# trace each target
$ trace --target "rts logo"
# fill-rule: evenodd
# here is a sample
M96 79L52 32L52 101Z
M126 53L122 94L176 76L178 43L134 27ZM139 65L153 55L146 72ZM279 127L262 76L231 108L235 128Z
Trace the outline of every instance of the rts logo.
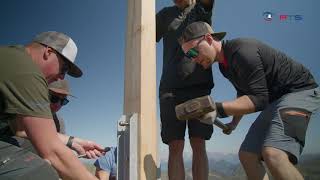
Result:
M303 19L302 15L285 15L283 14L279 16L281 22L282 21L293 21L291 20L297 21L301 21Z
M303 16L301 15L296 14L292 15L287 14L279 13L279 15L277 15L274 13L267 11L263 13L263 17L265 21L279 20L280 22L297 21L301 21L303 20Z
M264 20L269 21L271 21L273 16L274 15L270 12L264 12L263 14Z

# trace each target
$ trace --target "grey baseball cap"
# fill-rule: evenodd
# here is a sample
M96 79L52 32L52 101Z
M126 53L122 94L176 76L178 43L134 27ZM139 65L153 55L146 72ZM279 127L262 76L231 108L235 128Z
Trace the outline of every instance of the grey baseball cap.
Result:
M70 65L70 70L69 68L68 74L73 77L80 77L82 76L82 72L80 68L75 64L75 60L77 53L77 47L74 41L68 36L62 33L53 31L47 31L49 32L44 32L37 35L32 41L37 42L48 46L54 49L59 53L68 61Z
M68 82L65 80L57 80L59 81L55 81L49 84L48 87L49 90L59 94L67 95L72 96L70 92L70 90Z
M197 21L199 22L194 22L187 26L183 32L181 36L178 40L180 44L182 44L189 41L200 37L208 33L219 40L221 40L225 37L226 33L227 32L217 32L215 33L209 24L205 22Z

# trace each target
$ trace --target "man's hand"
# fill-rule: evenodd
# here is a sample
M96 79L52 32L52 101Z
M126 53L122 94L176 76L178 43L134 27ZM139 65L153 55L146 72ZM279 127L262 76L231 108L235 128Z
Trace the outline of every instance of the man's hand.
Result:
M74 138L72 145L72 149L76 151L78 155L86 155L83 157L90 159L95 159L99 157L104 155L105 153L105 152L104 148L96 143L91 141L85 140L78 138Z
M231 121L230 123L224 124L229 128L224 130L223 129L223 133L227 135L230 135L232 132L236 127Z
M26 133L32 144L38 152L40 156L50 162L57 171L62 179L91 180L96 179L85 167L64 144L57 134L53 119L48 119L29 116L20 116L17 118L21 118L19 121L24 129Z
M228 128L229 129L222 132L227 135L231 134L232 131L236 128L240 121L242 117L243 116L233 116L233 118L231 122L226 124L226 125Z
M217 116L217 114L215 110L213 111L208 113L200 117L199 120L200 122L205 124L212 125L213 125L215 120L216 120Z

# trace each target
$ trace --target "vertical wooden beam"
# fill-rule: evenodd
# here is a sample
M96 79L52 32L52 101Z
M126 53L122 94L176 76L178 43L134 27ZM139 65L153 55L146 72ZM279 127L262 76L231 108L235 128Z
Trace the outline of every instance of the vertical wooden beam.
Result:
M126 51L125 74L125 86L124 109L124 115L130 116L134 113L138 113L137 147L138 151L137 164L137 172L139 180L153 180L158 178L157 175L158 159L157 154L158 148L157 133L156 110L156 66L155 31L155 0L128 0L127 34L126 35Z

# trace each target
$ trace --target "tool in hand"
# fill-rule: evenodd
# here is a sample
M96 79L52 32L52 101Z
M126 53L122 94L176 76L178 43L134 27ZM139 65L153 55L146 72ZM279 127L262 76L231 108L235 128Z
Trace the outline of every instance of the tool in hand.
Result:
M83 155L79 155L76 157L80 158L84 158L88 155L84 154L81 154ZM105 147L104 150L104 152L106 152L110 151L110 147Z
M207 124L214 124L218 127L222 129L226 134L230 134L232 130L226 125L216 118L217 114L215 106L215 104L212 99L209 95L205 96L204 96L189 100L176 106L175 109L177 118L180 120L188 120L197 119L201 122Z

